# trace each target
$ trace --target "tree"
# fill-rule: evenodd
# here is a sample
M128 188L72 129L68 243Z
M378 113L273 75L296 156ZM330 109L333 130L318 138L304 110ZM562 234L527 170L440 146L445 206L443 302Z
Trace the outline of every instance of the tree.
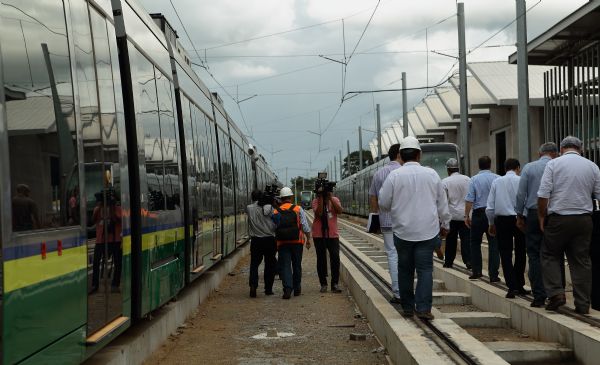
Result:
M290 187L294 188L294 185L298 191L313 191L316 178L315 177L309 178L298 176L299 177L292 178L290 181L291 184Z
M359 161L359 156L360 154L358 150L357 151L351 152L349 157L348 156L343 159L342 170L342 177L345 178L359 171L360 166ZM369 166L374 163L372 155L369 150L363 150L362 154L363 156L363 167ZM348 158L350 159L349 164L348 163Z

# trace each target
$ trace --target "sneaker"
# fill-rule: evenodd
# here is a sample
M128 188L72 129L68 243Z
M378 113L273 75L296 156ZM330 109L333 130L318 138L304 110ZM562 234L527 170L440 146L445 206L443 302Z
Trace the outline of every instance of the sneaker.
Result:
M468 278L471 280L476 280L482 278L482 274L478 273L474 273Z
M292 290L287 288L285 288L284 291L282 298L283 299L289 299L291 298Z
M421 312L415 311L415 315L419 318L423 320L432 320L435 318L433 314L430 312Z
M547 302L545 309L551 311L555 311L561 306L565 304L566 304L566 299L564 294L559 294L549 298L548 304Z
M256 298L257 296L257 291L256 287L251 287L250 290L250 297L252 298Z
M490 278L490 283L500 282L501 281L499 277L493 277L495 278Z
M334 293L342 293L342 290L338 288L338 286L337 285L333 285L331 288L331 292Z
M321 285L320 292L322 293L326 293L327 291L327 285Z
M390 299L390 303L395 304L401 304L401 298L397 297L396 298L395 296Z
M545 299L535 299L531 302L530 307L541 308L539 307L544 307L545 303Z
M300 296L301 294L301 288L297 288L299 289L294 289L294 296Z

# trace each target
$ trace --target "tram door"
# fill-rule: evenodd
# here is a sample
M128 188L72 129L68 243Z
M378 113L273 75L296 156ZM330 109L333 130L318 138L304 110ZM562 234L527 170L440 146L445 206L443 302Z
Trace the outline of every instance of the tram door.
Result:
M122 315L121 275L123 258L122 243L122 222L118 127L115 96L120 95L120 91L115 89L113 82L113 67L118 67L114 31L111 24L93 8L89 6L89 23L81 22L75 30L77 46L78 73L84 146L84 158L87 241L88 336L92 335ZM97 82L89 82L93 78ZM93 52L86 51L93 48Z

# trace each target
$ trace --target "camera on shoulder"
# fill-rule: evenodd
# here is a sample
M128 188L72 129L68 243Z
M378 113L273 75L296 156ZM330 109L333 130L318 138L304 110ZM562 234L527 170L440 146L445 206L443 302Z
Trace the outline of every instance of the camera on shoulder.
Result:
M336 185L336 182L330 181L327 178L327 172L319 172L316 180L315 181L315 186L314 193L318 195L320 194L325 195L328 193L334 192L333 191Z
M274 205L275 203L275 199L279 194L279 190L280 190L277 185L273 184L271 185L267 184L264 189L259 200L258 201L258 205L261 206L270 205Z

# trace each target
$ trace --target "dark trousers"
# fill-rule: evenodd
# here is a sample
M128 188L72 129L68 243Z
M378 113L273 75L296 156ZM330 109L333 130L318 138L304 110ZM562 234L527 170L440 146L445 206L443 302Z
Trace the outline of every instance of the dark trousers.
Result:
M452 220L450 223L450 229L446 237L445 256L445 266L452 266L456 256L457 246L457 238L460 237L461 245L461 255L463 263L467 266L470 266L471 261L470 252L470 229L465 225L464 221L458 221Z
M593 228L592 217L588 215L573 215L569 216L551 215L546 218L547 222L544 229L544 238L541 254L543 281L548 296L564 295L564 290L561 271L561 262L564 262L564 254L566 253L572 280L574 299L576 308L584 311L589 309L592 283L592 278L590 252L590 244Z
M542 276L541 253L541 247L543 240L543 233L540 229L537 209L529 209L527 214L526 223L526 248L529 266L528 275L532 290L533 295L535 300L540 301L544 300L547 296L544 287Z
M320 283L321 286L327 286L328 267L327 266L327 254L329 251L329 259L331 270L331 286L337 286L339 282L340 261L339 250L340 252L339 238L320 238L314 237L314 244L317 257L317 270Z
M592 308L596 310L600 310L600 211L595 211L593 215L593 230L592 239L590 247L590 252L592 267L592 285L591 304Z
M282 282L284 289L297 290L301 289L302 266L301 266L303 251L303 244L287 244L279 247L279 260L281 267Z
M495 220L497 240L505 280L509 290L522 290L525 284L525 279L524 275L526 264L526 247L524 234L516 227L516 216L497 216ZM513 249L514 251L514 265L513 262Z
M259 274L258 269L264 257L265 264L264 269L264 284L265 292L271 292L273 287L274 280L277 268L277 264L276 255L277 249L275 237L251 237L251 256L249 282L250 287L258 288Z
M488 220L484 209L477 209L473 211L471 229L470 250L472 270L474 274L482 274L482 256L481 247L483 235L484 233L486 235L488 242L488 274L490 278L497 278L499 273L500 260L497 243L496 239L488 234Z

